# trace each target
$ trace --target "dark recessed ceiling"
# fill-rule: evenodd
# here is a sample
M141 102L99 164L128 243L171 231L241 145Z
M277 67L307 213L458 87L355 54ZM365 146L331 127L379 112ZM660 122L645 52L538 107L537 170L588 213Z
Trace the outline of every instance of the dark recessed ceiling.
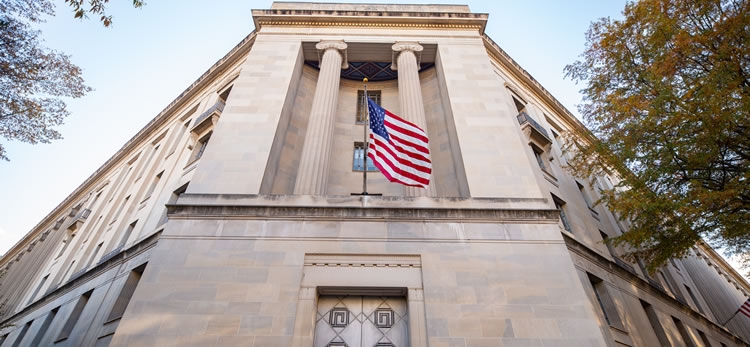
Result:
M349 62L349 67L341 72L341 77L345 79L361 81L366 77L371 81L384 81L398 78L397 71L392 71L390 62ZM309 60L304 63L319 70L319 63L316 61L309 61ZM433 66L433 63L424 63L420 65L420 72Z

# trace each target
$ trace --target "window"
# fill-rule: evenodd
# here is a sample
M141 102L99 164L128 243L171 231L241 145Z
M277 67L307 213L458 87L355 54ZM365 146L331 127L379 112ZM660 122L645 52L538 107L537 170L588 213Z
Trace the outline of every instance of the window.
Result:
M602 238L603 242L612 256L616 256L616 253L613 246L609 241L609 236L605 233L603 231L599 230L599 232Z
M698 310L702 313L705 314L705 313L702 307L698 301L691 288L686 285L684 285L685 288L689 296Z
M671 344L663 328L663 327L659 321L658 316L654 308L648 303L642 300L640 300L641 305L645 312L648 318L650 324L659 341L661 346L670 346Z
M593 206L591 199L586 190L582 184L576 181L576 186L577 184L578 189L582 196L588 208L592 210Z
M522 99L522 98L511 91L511 96L514 102L514 104L516 108L519 113L524 111L526 106L526 101Z
M119 206L117 211L111 223L110 224L114 223L118 219L124 208L127 204L129 200L130 196L131 195L127 195L121 205Z
M24 326L16 339L12 345L12 347L16 347L20 346L21 343L33 322L33 320L28 322L27 322Z
M684 342L687 347L696 347L696 346L682 321L674 317L672 317L673 320L678 329L679 332Z
M117 247L118 249L124 247L131 235L138 221L136 220L128 226L125 232L120 240L118 245Z
M195 146L193 154L191 159L190 162L193 162L201 158L209 142L212 132L210 132L207 134L199 139Z
M223 91L219 96L219 98L222 102L226 103L227 99L230 94L233 87L234 86L230 86L230 87Z
M66 279L71 270L73 269L76 262L74 259L70 264L68 268L65 272L62 278L65 279Z
M50 311L36 335L34 339L31 344L31 346L37 346L41 345L42 340L48 329L55 317L60 307L58 307Z
M189 182L183 185L174 191L173 192L170 197L168 202L167 205L171 205L177 202L178 198L184 193L185 193L189 184ZM165 206L163 212L159 225L166 223L168 220L167 209Z
M363 107L366 103L363 90L359 90L357 94L357 103L356 124L364 124L367 116L367 109ZM379 105L381 105L381 90L372 90L367 92L368 97L372 100Z
M43 277L41 281L35 290L27 303L27 305L31 303L37 296L39 292L43 287L47 280L48 280L49 274L47 274L47 275Z
M599 278L587 272L590 283L607 324L622 330L624 328L621 321L615 304L609 293L609 290L605 282Z
M705 333L700 330L697 330L700 337L705 347L710 347L712 346L708 338L705 334Z
M144 200L149 198L153 193L161 178L164 172L163 170L162 172L158 173L155 177L147 192L146 192Z
M67 339L75 326L81 315L93 292L92 290L83 294L76 303L71 313L57 338L55 342L58 342Z
M568 220L565 210L565 202L557 198L553 195L553 199L555 206L560 212L560 219L564 229L567 231L572 233L572 228Z
M670 258L669 260L672 265L677 271L681 271L678 265L673 258Z
M122 317L129 303L141 277L143 271L144 271L146 264L143 264L130 272L126 281L122 288L118 297L111 310L106 322L109 322L118 319Z
M531 145L531 147L538 165L541 169L546 171L546 167L543 156L544 152L543 150L533 145Z
M361 142L354 142L353 164L352 169L354 171L363 171L364 169L363 159L365 155L365 144ZM366 163L367 167L367 171L379 171L374 165L371 159L368 156Z
M91 255L87 263L85 268L89 268L99 253L101 249L103 246L103 242L102 242L98 244L95 250Z
M62 241L63 243L63 245L58 253L55 258L56 259L63 255L65 252L67 248L72 241L74 235L69 235Z

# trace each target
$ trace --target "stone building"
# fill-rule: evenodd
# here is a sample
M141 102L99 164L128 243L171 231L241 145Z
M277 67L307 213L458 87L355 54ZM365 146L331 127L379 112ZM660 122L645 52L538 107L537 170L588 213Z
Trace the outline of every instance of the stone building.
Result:
M566 159L560 148L560 135L586 132L581 123L483 32L488 16L458 5L405 5L274 3L270 10L253 10L255 30L191 85L62 202L0 260L1 346L434 346L741 346L750 341L750 320L735 311L750 293L750 286L710 248L699 244L689 258L673 260L653 276L621 258L622 250L609 247L602 241L626 231L627 224L595 202L601 189L610 189L617 177L574 178L561 169ZM388 183L378 171L368 172L368 195L362 195L364 117L361 109L363 77L367 77L369 95L389 110L422 126L429 133L433 167L432 184L425 190Z

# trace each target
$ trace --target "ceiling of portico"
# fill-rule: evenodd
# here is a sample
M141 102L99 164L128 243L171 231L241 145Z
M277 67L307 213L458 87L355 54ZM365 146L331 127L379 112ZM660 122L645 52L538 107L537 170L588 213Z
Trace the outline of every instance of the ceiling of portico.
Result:
M391 66L393 55L391 47L394 43L351 43L347 42L347 48L346 52L348 65L347 69L342 70L341 77L346 79L359 80L365 77L372 81L383 81L397 78L397 72L391 70ZM420 71L433 66L435 61L436 49L436 44L423 44L423 51L418 54L420 66ZM317 42L303 42L303 51L305 63L316 68L319 68L319 53L315 46Z
M346 42L348 47L346 51L348 61L355 62L392 62L392 45L396 42L384 43L374 43ZM421 44L424 48L421 54L420 63L434 63L437 47L435 44ZM303 52L305 61L319 61L318 52L315 46L318 42L303 42Z

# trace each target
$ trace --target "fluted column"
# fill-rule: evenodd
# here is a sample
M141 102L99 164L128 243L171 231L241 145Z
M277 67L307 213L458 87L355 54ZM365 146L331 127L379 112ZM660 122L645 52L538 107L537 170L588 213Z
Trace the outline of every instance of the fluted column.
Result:
M315 46L322 55L320 59L320 69L307 128L294 190L294 194L301 195L324 195L326 190L333 138L336 110L340 80L340 69L348 67L345 59L347 44L342 41L321 41Z
M400 116L426 130L426 120L419 76L419 70L418 55L421 55L423 48L421 45L415 42L397 42L392 46L393 56L392 69L398 71L398 83L400 108ZM434 183L431 176L430 184L426 189L415 187L405 187L405 196L432 196L434 189Z

